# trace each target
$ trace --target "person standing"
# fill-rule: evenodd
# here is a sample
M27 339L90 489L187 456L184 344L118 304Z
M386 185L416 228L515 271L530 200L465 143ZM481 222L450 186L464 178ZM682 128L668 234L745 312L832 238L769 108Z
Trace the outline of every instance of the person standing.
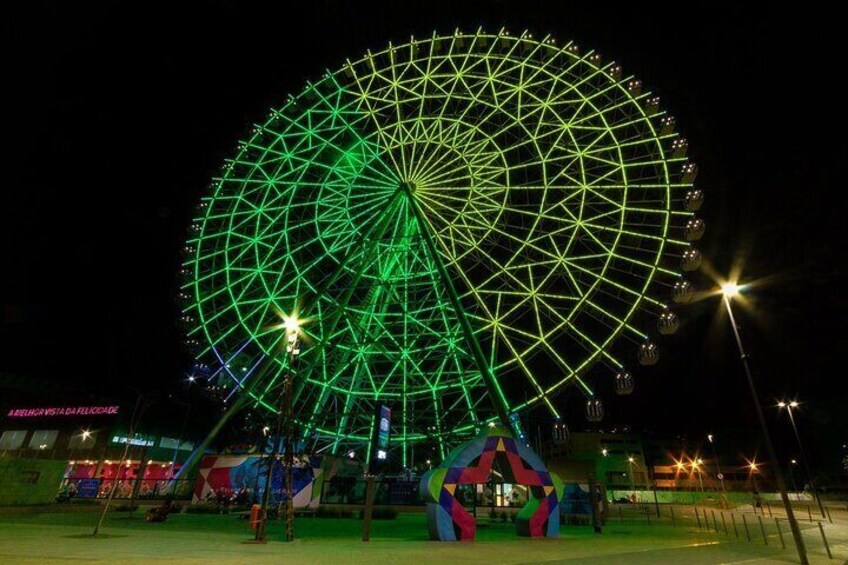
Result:
M603 517L603 509L604 511L603 503L604 499L602 489L600 483L595 483L591 490L590 496L592 503L592 514L594 530L596 534L602 533Z

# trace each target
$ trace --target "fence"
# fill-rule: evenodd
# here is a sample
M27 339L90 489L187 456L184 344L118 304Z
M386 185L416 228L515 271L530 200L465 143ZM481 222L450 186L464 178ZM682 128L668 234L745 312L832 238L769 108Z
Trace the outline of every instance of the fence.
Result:
M731 510L706 506L645 503L608 505L607 525L625 524L662 525L690 529L736 541L763 545L779 551L796 552L794 540L784 509L766 502L762 507L748 506ZM826 556L831 559L848 559L848 508L841 506L826 506L824 518L815 505L793 504L793 509L808 554Z

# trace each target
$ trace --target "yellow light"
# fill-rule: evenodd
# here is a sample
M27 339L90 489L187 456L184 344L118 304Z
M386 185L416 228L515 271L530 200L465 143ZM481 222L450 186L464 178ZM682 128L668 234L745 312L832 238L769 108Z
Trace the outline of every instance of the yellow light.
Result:
M83 440L85 440L91 437L91 431L89 430L83 430L82 432L82 436Z
M730 298L737 296L742 288L735 282L727 282L723 284L722 283L721 288L722 294L727 297Z
M299 332L300 324L300 320L295 316L284 316L284 326L287 332L295 334Z
M629 463L632 463L636 460L631 456L627 458Z
M785 402L781 401L777 404L779 408L785 408L787 406Z
M796 401L791 401L789 404L790 407L794 408L798 407L799 403Z

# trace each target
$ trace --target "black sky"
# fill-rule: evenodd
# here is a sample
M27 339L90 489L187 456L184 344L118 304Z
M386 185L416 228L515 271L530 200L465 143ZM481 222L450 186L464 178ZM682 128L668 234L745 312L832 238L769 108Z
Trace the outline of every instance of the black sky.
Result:
M795 394L809 401L799 422L819 457L830 458L848 438L848 386L844 377L846 298L846 128L841 17L822 8L787 11L746 8L731 4L567 3L524 0L512 2L281 2L273 3L211 2L175 9L168 3L54 4L34 2L3 17L4 151L2 190L2 372L72 382L82 380L103 391L122 391L127 384L163 390L177 385L191 361L181 346L175 298L181 247L194 206L220 163L252 123L311 79L372 47L458 27L533 31L594 48L643 80L675 117L701 172L696 184L706 192L704 254L722 274L741 258L746 279L769 279L755 292L755 315L739 314L764 401ZM640 377L638 391L631 400L611 403L611 421L692 435L755 425L739 361L716 300L683 311L685 322L677 336L661 342L663 361ZM581 398L573 394L562 402L571 407Z

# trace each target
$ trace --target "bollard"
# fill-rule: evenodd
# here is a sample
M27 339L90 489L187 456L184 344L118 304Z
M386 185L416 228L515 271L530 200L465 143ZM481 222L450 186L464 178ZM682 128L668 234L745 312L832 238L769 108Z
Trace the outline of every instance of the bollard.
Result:
M669 507L670 511L670 514L672 522L673 527L676 527L676 522L673 505Z
M781 544L782 549L786 549L784 538L779 524L779 520L778 518L774 518L777 530Z
M717 534L719 531L717 524L717 520L716 518L715 511L711 509L712 519L713 517L714 529Z
M823 541L827 554L829 559L833 559L833 558L827 539L821 522L818 522L818 524Z
M766 534L763 523L762 516L758 516L758 518L765 546L766 545L768 545Z
M772 511L771 510L770 505L767 500L766 502L766 506L768 510L769 514L769 517L773 517Z
M809 504L807 505L808 515L809 520L812 524L813 521L811 513L810 505Z
M727 529L725 517L723 512L720 513L722 519L723 527L723 528L725 535L728 535L728 529Z
M698 524L699 529L703 528L702 527L700 519L700 516L697 507L694 507L695 512L695 516Z
M743 513L742 515L743 525L744 525L746 536L747 541L750 542L751 540L749 529L747 523L746 517Z

